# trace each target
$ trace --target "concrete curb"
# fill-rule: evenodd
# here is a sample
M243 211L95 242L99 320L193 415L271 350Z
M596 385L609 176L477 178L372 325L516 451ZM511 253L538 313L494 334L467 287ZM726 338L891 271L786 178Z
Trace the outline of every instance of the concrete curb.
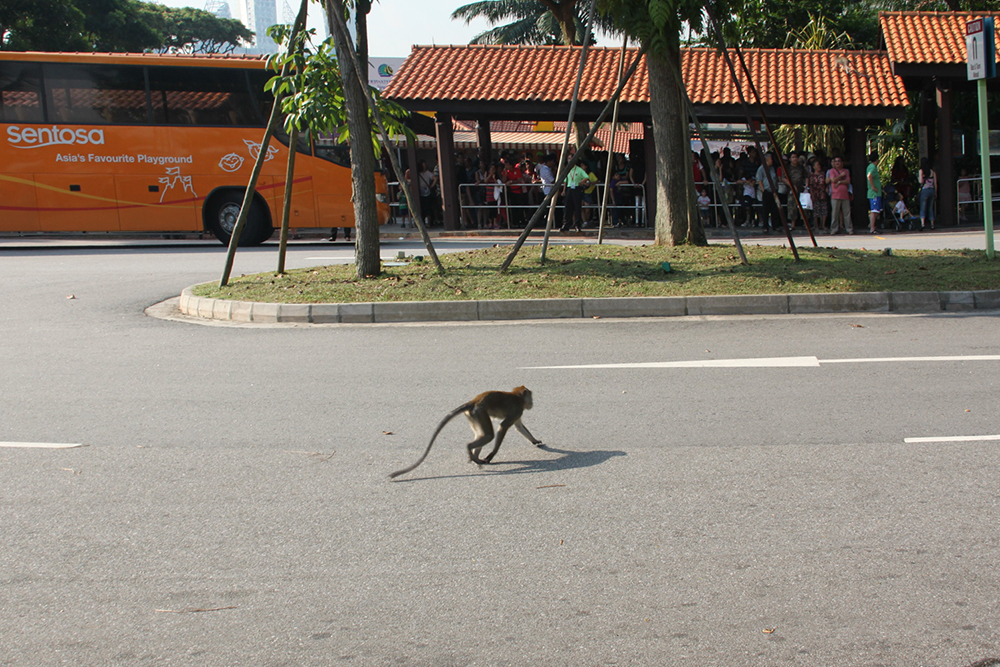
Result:
M1000 309L1000 290L924 292L891 292L664 297L535 299L513 300L393 302L330 304L282 304L233 301L194 296L193 286L183 290L178 306L181 313L192 317L246 323L295 323L304 324L522 320L527 319L623 317L669 317L691 315L805 314L863 312L927 313Z

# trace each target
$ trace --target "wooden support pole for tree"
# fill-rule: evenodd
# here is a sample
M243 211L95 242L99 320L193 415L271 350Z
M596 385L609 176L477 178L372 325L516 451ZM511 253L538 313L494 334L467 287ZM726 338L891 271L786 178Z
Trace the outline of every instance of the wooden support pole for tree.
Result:
M566 172L557 177L549 194L544 198L500 267L499 272L504 272L509 267L531 232L540 219L566 178L566 173L582 158L579 150L567 165ZM615 102L620 96L625 86L636 70L647 50L647 46L643 45L638 51L634 60L609 101L605 105L584 141L584 145L593 140L597 130L604 121L611 110Z
M747 121L748 127L752 127L752 120L749 106L745 97L719 23L709 3L705 7L707 15L716 35L718 46L729 69L732 80L740 99ZM765 175L771 188L771 195L774 199L791 249L795 260L799 260L798 251L791 233L784 210L777 197L777 184L776 179L766 167L766 160L763 164ZM756 98L758 109L769 135L772 146L777 151L777 144L775 140L752 78L738 47L734 48L741 60L742 67L752 92ZM764 153L755 132L753 138L758 151L764 161ZM815 247L817 244L803 213L804 224L809 232ZM783 161L779 155L779 166L783 167Z
M742 264L747 265L749 264L733 219L726 195L723 190L721 176L718 172L714 163L711 159L711 151L705 136L705 131L699 119L694 106L686 91L680 71L671 62L671 69L680 90L689 116L696 127L702 147L706 162L708 164L717 200L723 203L723 210Z
M267 155L268 146L280 119L281 113L281 95L275 95L270 117L262 140L260 150L251 173L238 218L231 235L225 264L219 285L224 288L228 283L231 274L240 237L245 226L261 170ZM299 34L305 27L307 15L308 0L302 0L288 43L291 49L296 42ZM287 62L282 67L280 76L284 77L288 75L289 66Z
M571 135L582 78L585 66L596 4L596 0L591 0L578 68L578 72L572 95L566 130L558 164L557 174L562 172L566 161L569 139ZM554 214L548 216L543 239L540 261L544 263L546 259L546 255L553 222ZM589 144L589 140L580 144L577 151L578 156L582 152L584 147Z
M289 229L289 219L293 187L296 152L296 146L298 138L298 129L297 124L293 124L289 136L290 150L287 164L285 186L284 192L279 246L277 274L285 274L285 264L287 244Z
M610 193L610 186L611 178L614 167L614 148L620 103L620 98L615 104L612 119L610 139L610 144L608 148L608 158L606 169L605 183L599 217L598 238L598 245L602 244L607 211L607 205ZM619 58L618 80L620 84L624 71L624 65L627 53L628 35L625 34Z
M399 183L405 182L404 173L399 164L375 101L370 92L366 97L371 113L377 125L384 148L387 152ZM427 251L439 273L444 274L445 270L436 253L429 235L418 212L414 211L413 202L414 197L408 195L407 200L408 208L421 235ZM349 32L342 16L334 12L333 14L335 26L349 43L350 41ZM361 74L361 65L357 59L357 53L352 51L356 66L355 70L358 78L365 90L369 89Z

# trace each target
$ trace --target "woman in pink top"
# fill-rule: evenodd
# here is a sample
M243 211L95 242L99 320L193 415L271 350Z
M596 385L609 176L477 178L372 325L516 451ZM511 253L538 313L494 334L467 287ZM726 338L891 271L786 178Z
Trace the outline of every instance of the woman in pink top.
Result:
M827 173L826 183L830 185L831 191L831 206L830 235L837 234L839 230L840 221L842 217L845 230L849 234L854 234L850 208L850 172L843 167L843 159L838 156L833 159L833 166Z

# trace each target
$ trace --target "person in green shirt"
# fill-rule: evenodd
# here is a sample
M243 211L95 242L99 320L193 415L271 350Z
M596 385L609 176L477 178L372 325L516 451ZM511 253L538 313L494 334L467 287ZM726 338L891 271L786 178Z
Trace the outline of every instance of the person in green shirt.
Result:
M878 153L874 151L869 154L869 164L866 171L867 187L867 197L869 201L869 229L871 234L876 234L876 222L882 211L882 207L883 191L877 164L878 158Z
M581 213L584 189L590 184L587 172L577 163L569 172L565 181L565 196L564 221L560 231L566 233L572 225L578 232L582 231L582 220Z

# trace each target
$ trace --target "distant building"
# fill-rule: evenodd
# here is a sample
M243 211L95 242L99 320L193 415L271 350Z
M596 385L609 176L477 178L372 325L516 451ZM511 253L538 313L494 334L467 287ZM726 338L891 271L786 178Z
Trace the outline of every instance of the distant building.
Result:
M277 49L277 45L267 34L267 29L278 22L277 15L276 0L234 0L236 7L236 16L247 28L255 33L255 40L254 45L246 49L246 53L274 53Z
M228 0L207 0L205 6L205 10L218 18L228 19L232 17Z

